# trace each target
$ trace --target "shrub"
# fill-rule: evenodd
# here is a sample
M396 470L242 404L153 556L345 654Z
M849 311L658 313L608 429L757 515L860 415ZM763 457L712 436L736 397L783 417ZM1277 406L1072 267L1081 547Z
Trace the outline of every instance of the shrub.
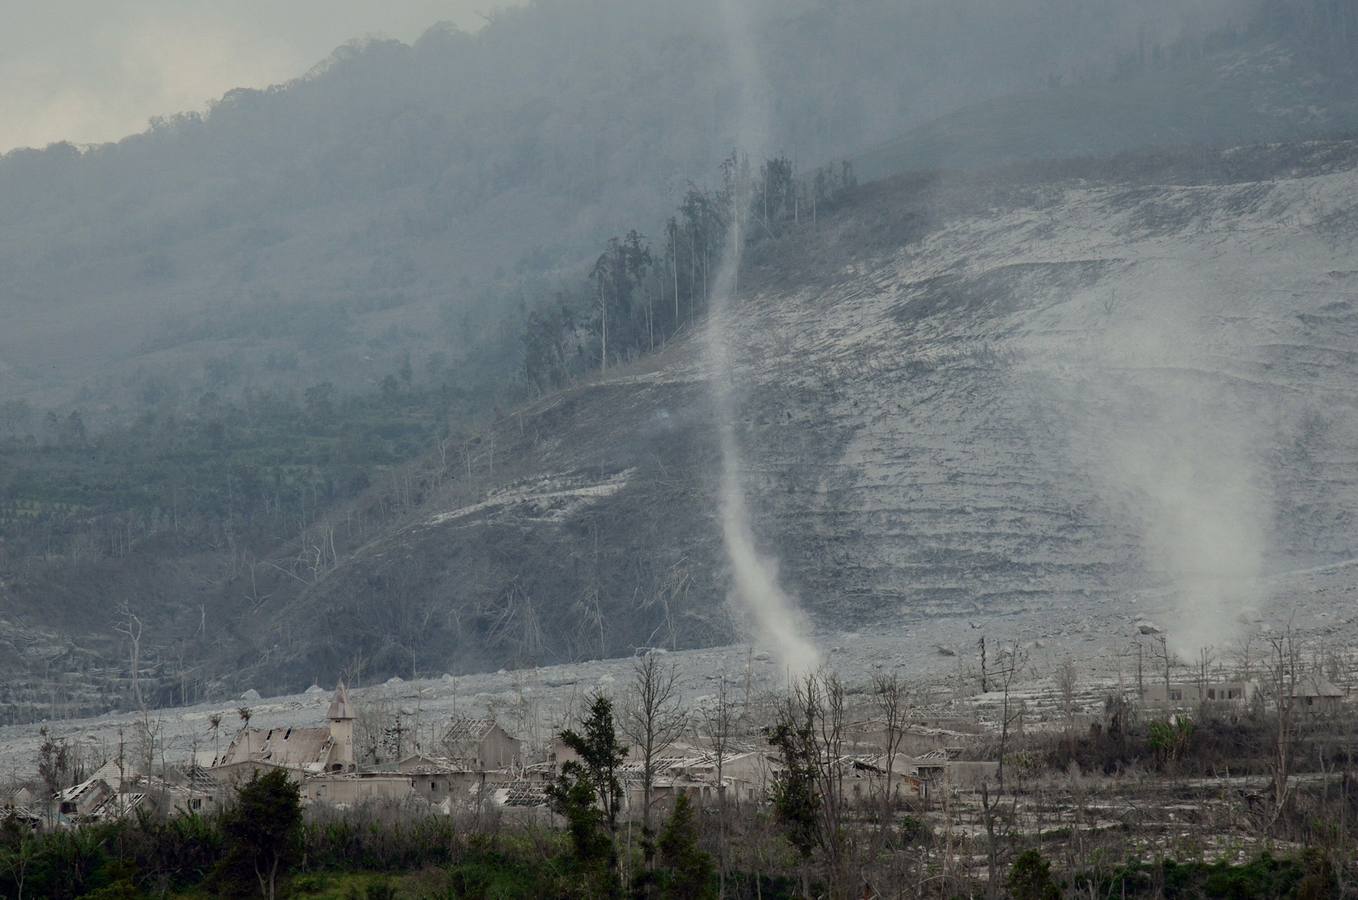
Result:
M1007 883L1011 894L1014 900L1059 900L1061 892L1051 873L1049 863L1037 850L1028 850L1021 854L1012 864Z

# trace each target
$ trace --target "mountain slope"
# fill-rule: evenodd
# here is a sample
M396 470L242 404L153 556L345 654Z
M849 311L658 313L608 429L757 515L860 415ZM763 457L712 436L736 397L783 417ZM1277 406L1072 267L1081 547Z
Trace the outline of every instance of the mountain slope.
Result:
M1079 180L1044 177L1035 169L975 177L903 179L871 187L839 215L753 253L736 317L724 326L736 338L745 480L760 540L782 560L782 578L820 624L893 629L927 617L988 613L1073 617L1097 604L1130 603L1149 592L1180 606L1173 630L1184 646L1224 642L1231 620L1287 599L1270 595L1268 572L1352 558L1358 500L1358 277L1351 265L1358 208L1358 144L1335 142L1123 159ZM464 669L725 641L743 626L738 606L731 604L715 512L718 457L701 336L692 334L651 359L519 410L485 434L444 494L401 528L377 539L301 594L239 632L254 649L230 657L251 676L291 684L363 660L369 671Z

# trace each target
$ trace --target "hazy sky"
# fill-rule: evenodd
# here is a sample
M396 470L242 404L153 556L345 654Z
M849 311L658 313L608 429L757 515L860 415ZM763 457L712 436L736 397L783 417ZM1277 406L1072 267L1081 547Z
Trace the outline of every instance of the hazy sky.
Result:
M18 146L42 146L61 139L81 143L113 140L144 129L149 117L200 108L234 87L260 87L301 75L343 42L365 35L382 35L410 42L437 20L452 21L470 30L483 21L476 13L508 5L508 0L0 0L0 153Z

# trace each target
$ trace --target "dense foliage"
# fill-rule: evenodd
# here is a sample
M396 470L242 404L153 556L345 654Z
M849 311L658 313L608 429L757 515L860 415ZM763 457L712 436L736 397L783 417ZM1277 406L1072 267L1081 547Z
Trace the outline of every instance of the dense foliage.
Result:
M298 864L287 884L288 896L333 895L337 875L367 875L345 882L373 897L599 897L622 892L579 868L570 850L549 828L517 834L479 834L448 818L374 819L359 815L306 825L300 833ZM160 822L149 818L89 827L78 831L36 835L14 819L0 820L0 896L56 900L261 895L258 886L234 887L217 874L229 841L219 819L188 817ZM1338 897L1335 867L1322 855L1313 851L1294 857L1262 856L1240 864L1162 861L1058 876L1044 857L1029 850L1017 857L1005 881L1013 897L1046 899L1066 895L1138 897L1305 900ZM699 848L691 806L680 803L661 834L661 867L633 885L636 896L695 898L716 896L712 859ZM728 897L790 898L797 895L790 880L733 872ZM391 879L404 873L416 873L395 883Z

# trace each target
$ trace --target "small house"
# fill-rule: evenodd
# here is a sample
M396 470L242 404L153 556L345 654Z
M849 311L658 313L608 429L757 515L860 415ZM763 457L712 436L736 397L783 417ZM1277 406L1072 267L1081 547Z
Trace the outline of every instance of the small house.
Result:
M1142 704L1151 707L1191 707L1206 704L1225 704L1235 706L1249 706L1259 691L1259 685L1253 681L1209 681L1170 682L1167 689L1165 682L1147 682L1141 693Z
M471 719L464 718L453 720L445 732L440 745L444 756L460 767L474 771L484 771L505 769L521 765L523 760L522 742L510 735L492 719Z
M449 758L428 756L423 754L413 754L401 759L397 765L398 772L411 778L413 793L432 804L438 805L450 800L457 802L474 797L477 789L484 781L484 773L467 769Z
M1345 699L1345 692L1333 683L1317 675L1307 675L1298 679L1291 691L1291 695L1297 707L1305 709L1322 710L1330 710L1338 707Z

